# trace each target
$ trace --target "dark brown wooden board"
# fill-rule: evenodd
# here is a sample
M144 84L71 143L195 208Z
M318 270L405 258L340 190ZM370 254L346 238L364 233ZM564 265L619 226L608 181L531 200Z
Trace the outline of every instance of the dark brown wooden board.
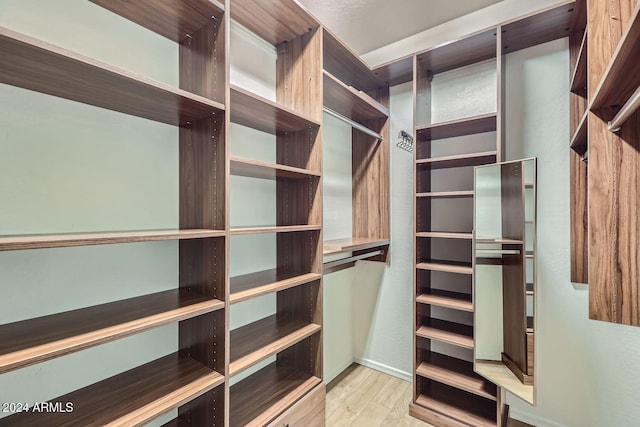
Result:
M533 13L502 25L503 37L503 53L510 53L569 36L571 30L575 1L572 0L559 5L550 7L542 11L537 11Z
M430 72L432 74L436 74L486 60L496 57L496 30L491 28L454 41L445 43L417 55L419 67Z
M423 338L439 341L465 348L474 349L473 332L473 327L452 322L432 318L428 318L423 321L421 326L416 330L416 335Z
M368 95L344 84L332 75L325 71L323 74L324 90L323 105L328 108L365 126L368 121L373 119L386 118L389 116L389 109L379 103Z
M415 300L419 303L439 306L441 307L470 312L474 312L471 295L462 293L436 289L431 289L426 292L418 296Z
M587 82L587 49L586 45L587 41L587 33L585 30L583 37L572 74L571 79L571 92L584 96L586 96Z
M496 131L496 123L497 113L483 115L438 123L420 127L417 128L418 140L433 140L449 138L487 132Z
M477 427L494 427L497 425L496 416L496 403L491 401L442 384L431 381L423 387L423 393L416 400L416 404L435 412L435 413L450 419L456 420L463 425L467 425ZM456 425L449 421L449 424L442 424L449 426Z
M451 168L482 165L486 164L495 163L497 154L496 150L495 151L480 152L469 154L454 155L450 156L435 158L421 159L416 161L417 166L433 169Z
M93 59L67 50L2 27L0 33L0 82L108 109L173 125L185 125L196 120L220 114L225 108L223 104Z
M410 55L378 66L373 69L373 73L382 81L391 86L408 82L413 79L413 61L414 55Z
M52 400L49 402L57 403L64 409L68 401L73 404L73 412L24 412L0 419L0 426L19 426L30 427L53 426L102 426L112 422L117 425L141 425L186 402L199 396L223 383L225 377L184 355L172 354Z
M204 26L212 20L221 20L221 16L225 9L225 5L216 0L120 0L116 1L110 0L90 0L94 3L144 27L178 43Z
M249 159L232 156L230 161L231 175L270 180L287 179L299 180L304 179L317 178L321 176L321 173L305 169L275 164Z
M230 280L230 302L235 303L257 296L286 289L292 287L302 285L321 278L322 276L316 273L308 273L297 271L271 269L254 273L233 277Z

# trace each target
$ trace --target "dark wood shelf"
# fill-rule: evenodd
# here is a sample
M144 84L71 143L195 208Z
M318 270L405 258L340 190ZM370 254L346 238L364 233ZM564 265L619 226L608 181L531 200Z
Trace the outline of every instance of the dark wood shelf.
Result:
M427 378L476 395L495 401L497 392L497 387L473 371L473 363L433 352L429 352L426 359L417 367L416 374L422 377Z
M575 131L570 143L570 147L575 151L581 156L584 156L587 150L588 146L588 121L589 111L587 110L583 116Z
M73 402L73 411L48 413L24 412L0 419L0 426L14 426L19 425L25 427L106 425L110 423L114 425L142 425L222 384L224 380L223 376L188 357L183 355L172 354L89 386L52 400L51 402L60 402L64 409L67 402Z
M532 283L526 283L526 295L534 295L534 284Z
M231 331L230 338L230 366L229 371L232 376L237 374L261 361L286 349L321 330L321 325L289 318L276 314Z
M486 152L479 152L475 153L449 156L437 158L420 159L415 162L419 166L427 167L431 169L452 168L459 167L485 165L483 164L495 163L497 156L497 151L488 151Z
M408 55L408 56L382 64L373 69L374 75L379 79L392 86L408 82L413 80L413 55Z
M154 328L194 317L223 308L225 304L219 300L183 290L176 289L148 295L12 323L0 325L0 341L2 345L0 352L0 373L20 368L148 330Z
M432 74L436 74L476 63L496 57L497 49L497 44L495 28L491 28L454 41L445 43L418 54L417 58L421 69L430 71Z
M284 179L300 179L317 178L321 176L321 173L305 169L283 165L259 161L235 156L230 156L230 171L231 175L271 180Z
M168 124L181 126L223 112L225 107L220 103L70 51L10 30L0 26L0 54L3 59L0 63L0 82L19 87L103 108Z
M503 54L511 53L520 50L569 36L571 30L575 1L571 0L558 5L551 6L544 10L535 11L528 15L517 18L502 25L502 50Z
M573 71L571 81L571 92L586 98L587 94L587 31L585 31L578 54L576 65Z
M428 339L447 343L452 345L470 349L474 349L473 331L473 327L443 320L430 318L426 321L424 325L420 326L416 332L416 336Z
M476 240L477 243L488 244L501 244L518 245L522 245L523 241L522 240L503 238L487 238L477 237Z
M275 226L253 227L239 227L230 229L230 235L248 235L255 234L278 233L300 232L309 231L319 231L323 228L319 225L297 225L293 226Z
M373 119L386 118L389 116L389 109L378 102L367 94L345 84L326 71L323 71L323 78L324 85L323 92L323 105L332 110L359 123L364 124Z
M322 383L321 379L291 367L274 362L231 387L230 392L230 426L265 425L279 414L314 388Z
M323 253L325 256L330 255L374 248L389 245L390 243L389 239L382 239L359 237L352 237L350 238L338 239L326 241L323 242Z
M473 312L474 310L471 295L467 294L435 289L431 289L431 290L418 296L415 301L422 304L433 305L451 309L469 312Z
M495 112L490 114L482 115L456 120L449 121L418 127L416 130L418 136L418 140L433 140L449 138L482 133L496 131L497 115Z
M236 86L231 85L231 101L230 116L232 122L268 133L273 134L285 132L294 132L314 127L320 127L319 122L269 100Z
M623 35L613 56L594 94L590 110L593 111L603 108L624 105L640 85L640 73L635 72L640 66L640 3L638 3L629 22L629 26Z
M231 18L274 46L297 37L306 33L311 29L319 27L319 22L295 0L280 0L276 2L269 0L234 0L233 5L230 9L231 13Z
M437 192L433 192L417 193L416 196L418 198L446 198L469 197L474 197L474 190L469 190L467 191L453 191Z
M477 427L495 427L497 423L496 420L496 403L480 397L472 396L465 392L448 386L432 382L426 388L423 393L417 397L416 404L429 410L436 414L457 420L463 424L460 425L467 425Z
M423 262L416 264L416 268L418 269L434 271L438 271L470 275L473 274L473 269L471 263L467 263L447 261L436 260L432 260L428 262Z
M445 232L417 232L415 237L424 238L431 238L454 239L462 239L469 240L473 239L473 233Z
M220 19L225 9L225 5L216 0L187 0L177 1L140 0L132 1L90 0L94 3L167 38L178 43L204 26L213 18Z
M323 66L326 71L346 85L362 91L372 91L385 84L384 82L377 78L366 63L347 46L338 39L338 37L325 27L323 30Z
M284 272L273 269L230 278L230 303L236 303L250 299L259 296L287 289L321 279L322 275L317 273Z
M96 245L143 242L221 237L225 236L225 231L217 230L191 229L189 230L155 230L137 231L90 233L48 234L28 235L0 236L0 251L33 249Z

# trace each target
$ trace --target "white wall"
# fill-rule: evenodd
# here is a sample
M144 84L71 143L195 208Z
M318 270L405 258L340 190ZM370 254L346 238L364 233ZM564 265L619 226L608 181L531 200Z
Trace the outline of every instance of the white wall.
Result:
M507 128L507 156L538 157L538 178L536 314L536 355L537 407L532 407L511 396L507 399L514 414L539 426L600 426L623 427L640 425L640 407L637 403L637 380L640 376L640 328L588 320L588 292L586 288L570 283L569 192L569 161L567 145L569 138L568 111L569 77L568 44L566 39L512 54L507 56L507 124L515 123Z

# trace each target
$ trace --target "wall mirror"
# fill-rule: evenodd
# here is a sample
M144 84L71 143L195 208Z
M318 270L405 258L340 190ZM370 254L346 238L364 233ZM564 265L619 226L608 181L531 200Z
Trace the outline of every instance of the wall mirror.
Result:
M531 404L535 405L535 356L535 292L536 240L535 236L536 218L536 159L532 158L484 166L475 167L474 232L473 247L475 324L474 335L475 342L474 359L474 368L476 372Z

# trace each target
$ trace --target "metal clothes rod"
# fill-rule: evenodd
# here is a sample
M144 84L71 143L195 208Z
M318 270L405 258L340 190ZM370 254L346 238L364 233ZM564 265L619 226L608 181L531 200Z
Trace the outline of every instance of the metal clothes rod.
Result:
M333 261L328 262L323 264L323 269L327 269L342 265L348 263L357 261L379 255L381 255L384 253L382 250L378 250L372 252L340 259Z
M338 119L347 123L354 128L379 140L379 141L383 141L383 137L378 133L349 118L338 113L326 107L323 107L323 111L329 114Z
M621 130L622 126L625 122L640 106L640 87L638 87L634 93L614 118L608 125L608 129L612 132L617 132Z

